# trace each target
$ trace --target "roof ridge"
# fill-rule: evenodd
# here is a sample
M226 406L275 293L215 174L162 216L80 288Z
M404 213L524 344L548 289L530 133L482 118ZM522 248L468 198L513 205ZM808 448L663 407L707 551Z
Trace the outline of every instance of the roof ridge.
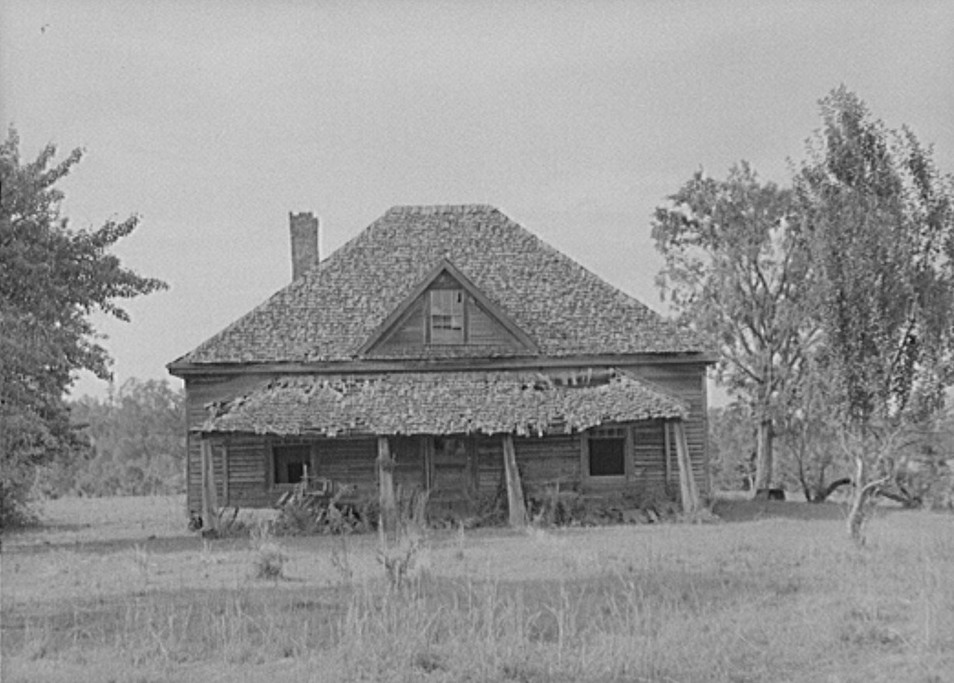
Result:
M434 215L438 214L471 215L500 211L495 206L488 204L473 203L469 204L442 204L420 205L395 205L386 210L385 215Z

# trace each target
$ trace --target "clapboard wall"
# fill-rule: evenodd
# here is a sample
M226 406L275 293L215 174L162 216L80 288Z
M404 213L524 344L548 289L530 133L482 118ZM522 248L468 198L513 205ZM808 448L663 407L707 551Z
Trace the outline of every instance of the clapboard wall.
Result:
M688 418L684 422L688 447L694 475L699 491L704 494L710 492L707 440L707 410L706 367L703 363L691 364L644 364L625 366L623 367L636 376L654 384L663 391L687 402L690 410ZM678 473L675 469L675 443L670 443L673 482L678 483ZM662 439L662 430L660 425L659 436L654 438Z
M200 439L193 430L199 429L208 417L207 404L230 400L247 392L271 377L246 373L245 375L210 375L185 378L187 431L187 460L186 473L188 510L192 513L198 513L201 509L202 492L201 487L201 460ZM227 484L232 475L226 463L224 441L216 438L213 442L213 458L219 505L227 505L230 495ZM246 451L260 448L260 438L243 444ZM245 452L245 460L250 459L250 454ZM246 471L246 477L253 476ZM264 473L264 460L261 465ZM246 480L244 488L249 487Z
M270 450L272 444L293 442L255 435L229 435L213 438L213 461L220 505L259 507L272 505L277 497L269 482ZM685 427L693 472L701 493L709 492L708 472L705 364L631 364L624 369L689 403L690 411ZM585 486L579 434L550 434L541 438L513 437L518 465L528 484L558 482L569 487ZM359 485L361 491L373 495L375 484L376 438L371 435L361 438L314 439L317 475ZM667 453L662 420L648 420L632 423L632 478L625 484L646 490L679 484L674 442ZM189 430L200 428L207 416L206 404L230 400L273 378L266 374L189 377L186 382L187 411ZM503 450L500 436L478 436L473 438L473 463L468 473L479 493L494 492L503 482ZM394 481L406 488L426 487L428 474L421 437L392 437L391 446L397 462ZM198 436L190 431L187 466L188 504L191 512L201 509L201 456Z

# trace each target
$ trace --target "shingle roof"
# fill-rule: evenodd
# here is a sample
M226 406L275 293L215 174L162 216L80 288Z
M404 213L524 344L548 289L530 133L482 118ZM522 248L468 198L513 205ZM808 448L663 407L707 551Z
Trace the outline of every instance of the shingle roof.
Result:
M482 205L393 207L361 233L300 278L175 363L317 362L355 359L362 344L443 259L453 264L533 340L541 355L551 357L600 354L675 353L707 351L695 336L679 328L550 246L493 207ZM526 351L509 349L500 354L527 355ZM435 349L422 349L421 357L433 357ZM459 350L445 349L449 353L459 355Z
M556 430L567 432L586 429L603 423L660 418L684 418L688 413L689 405L624 372L600 370L566 377L524 372L488 372L400 373L360 377L305 375L281 376L227 403L212 406L213 413L199 431L218 432L268 433L281 435L318 434L333 436L350 433L396 434L511 433L526 435Z

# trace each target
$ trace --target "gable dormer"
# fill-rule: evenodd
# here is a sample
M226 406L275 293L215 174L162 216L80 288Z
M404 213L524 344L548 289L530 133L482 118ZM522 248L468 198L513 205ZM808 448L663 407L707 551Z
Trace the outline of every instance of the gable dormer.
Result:
M488 298L452 264L445 260L421 282L372 335L359 351L363 356L395 355L406 356L429 350L428 355L444 350L451 354L466 349L505 349L517 353L536 353L536 347L532 340L516 326L502 310Z

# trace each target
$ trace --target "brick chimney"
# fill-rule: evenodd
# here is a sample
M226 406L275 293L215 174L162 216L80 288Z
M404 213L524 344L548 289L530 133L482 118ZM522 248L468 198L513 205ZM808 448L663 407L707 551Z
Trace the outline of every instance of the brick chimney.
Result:
M311 212L295 213L290 212L289 217L291 240L292 270L292 277L293 281L297 280L320 261L318 242L319 220Z

